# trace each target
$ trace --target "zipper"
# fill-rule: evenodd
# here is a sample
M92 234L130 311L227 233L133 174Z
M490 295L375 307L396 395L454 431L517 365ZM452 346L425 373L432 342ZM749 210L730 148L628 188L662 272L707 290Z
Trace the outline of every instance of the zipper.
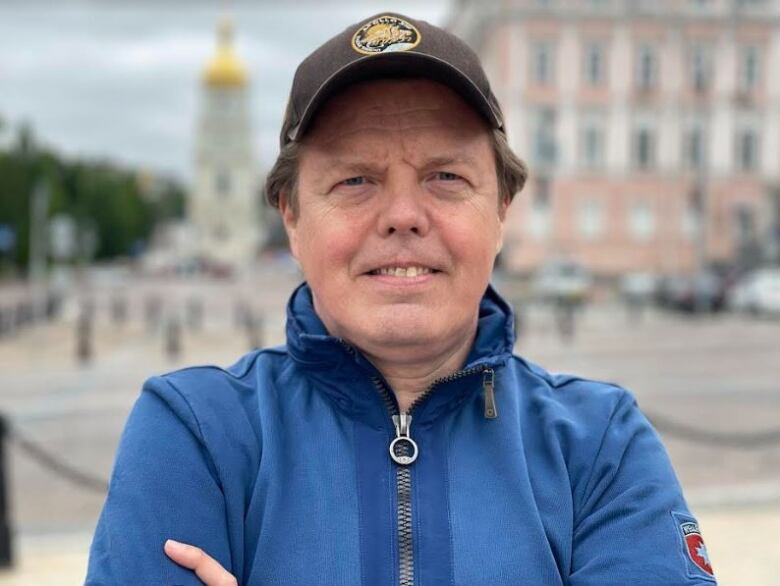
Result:
M397 527L399 554L399 586L414 586L414 565L412 519L412 489L410 465L416 460L419 452L417 445L411 437L412 411L440 385L478 373L483 373L483 388L485 396L484 417L491 420L497 417L494 392L494 370L488 367L476 367L459 371L436 380L421 394L415 400L405 412L399 412L397 401L386 383L379 377L371 378L384 402L395 428L395 438L390 442L389 451L391 458L396 464L397 514Z
M495 374L493 370L489 368L483 371L484 408L484 417L487 419L494 419L498 417L495 399L495 393L494 389L495 385Z
M396 437L390 442L390 457L397 463L396 470L397 514L397 532L399 556L399 586L414 586L414 559L413 552L411 471L408 465L413 462L417 455L417 449L416 445L409 435L411 420L409 412L399 413L397 402L391 391L381 378L375 377L371 379L383 400L396 429ZM404 425L403 430L401 426L402 420ZM413 445L413 452L409 453Z
M392 415L392 419L396 430L396 437L391 441L389 449L391 458L398 464L406 466L413 463L416 459L419 451L416 442L410 437L410 429L412 417L407 412L403 412L397 415Z

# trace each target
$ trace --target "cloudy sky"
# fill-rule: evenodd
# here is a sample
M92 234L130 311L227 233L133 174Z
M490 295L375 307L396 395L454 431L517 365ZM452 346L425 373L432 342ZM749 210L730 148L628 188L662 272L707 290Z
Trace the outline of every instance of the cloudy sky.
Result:
M0 0L0 117L12 126L24 121L31 123L39 139L65 153L92 158L105 158L174 175L189 181L195 124L199 105L200 74L215 46L215 26L226 3L215 0ZM296 64L310 51L341 29L373 13L391 10L440 24L447 20L449 0L357 1L308 0L233 0L229 9L236 21L236 48L250 70L256 157L262 166L268 166L275 156L280 121Z

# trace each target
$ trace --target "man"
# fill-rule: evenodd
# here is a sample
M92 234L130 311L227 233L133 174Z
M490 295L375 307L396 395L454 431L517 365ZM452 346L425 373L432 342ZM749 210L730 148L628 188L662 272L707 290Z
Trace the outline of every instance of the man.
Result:
M507 147L501 112L475 55L458 39L428 23L386 13L352 26L308 56L296 73L281 136L281 153L267 180L267 197L278 208L307 283L294 292L288 306L287 346L250 353L228 370L211 367L187 369L149 380L128 421L91 552L88 584L414 585L581 584L712 584L714 579L695 519L690 514L661 443L625 389L570 376L554 376L514 355L511 310L488 283L501 242L508 205L525 180L525 168Z

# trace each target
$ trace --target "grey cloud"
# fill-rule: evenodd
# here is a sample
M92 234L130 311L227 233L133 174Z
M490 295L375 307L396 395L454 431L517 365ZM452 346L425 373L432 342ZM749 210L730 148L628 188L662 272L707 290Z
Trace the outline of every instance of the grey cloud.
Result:
M38 135L64 152L117 160L189 179L202 69L215 47L215 28L220 14L218 3L201 1L133 2L115 0L103 2L54 2L5 0L0 6L0 115L12 121L31 120ZM260 165L267 165L276 154L278 129L295 66L308 52L345 26L388 6L374 0L357 3L320 2L276 3L268 1L233 3L237 50L249 68L256 153ZM393 9L436 22L443 22L447 9L447 0L393 2Z

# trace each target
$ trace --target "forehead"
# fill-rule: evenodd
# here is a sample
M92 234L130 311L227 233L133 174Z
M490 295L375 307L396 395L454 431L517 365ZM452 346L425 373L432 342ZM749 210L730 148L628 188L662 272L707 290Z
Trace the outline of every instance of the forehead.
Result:
M489 136L488 123L457 94L446 86L429 80L417 79L386 79L362 82L354 85L329 100L317 115L305 137L304 143L326 145L330 148L342 144L347 144L360 137L394 132L409 135L427 134L435 138L461 140L468 142L468 138Z

